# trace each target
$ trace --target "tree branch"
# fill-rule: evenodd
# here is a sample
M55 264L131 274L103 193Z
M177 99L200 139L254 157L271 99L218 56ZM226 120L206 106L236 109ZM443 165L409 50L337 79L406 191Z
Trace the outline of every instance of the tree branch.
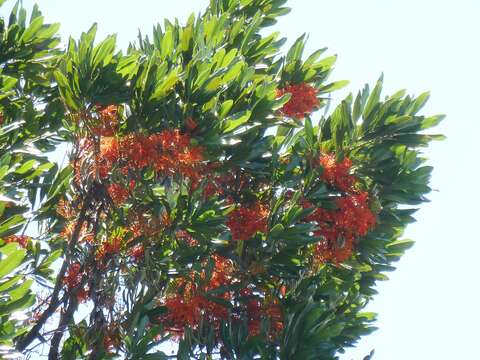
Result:
M46 310L42 314L39 319L29 332L20 338L17 343L16 349L21 352L27 348L35 339L39 337L39 333L49 318L54 314L61 302L59 298L60 292L63 286L63 282L70 260L70 254L73 248L76 244L80 235L81 229L86 220L86 214L92 194L92 189L90 189L84 200L78 219L77 223L74 229L66 254L65 259L59 272L56 278L55 286L51 296L50 303Z
M68 324L72 319L75 312L77 308L78 302L76 296L77 291L73 291L70 295L68 301L68 305L66 311L62 313L57 330L54 335L51 341L49 354L48 357L49 360L59 360L59 349L60 343L66 328Z

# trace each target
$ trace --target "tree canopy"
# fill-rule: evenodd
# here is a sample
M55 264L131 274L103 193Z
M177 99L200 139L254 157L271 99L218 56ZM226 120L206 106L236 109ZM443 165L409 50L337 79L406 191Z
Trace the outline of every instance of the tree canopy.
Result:
M148 36L141 35L124 51L117 50L115 35L97 41L95 25L62 48L58 34L59 24L46 24L37 6L29 13L17 2L8 20L0 19L0 348L0 357L40 354L51 359L311 359L332 360L374 329L375 314L363 310L375 294L375 283L387 279L386 273L414 242L402 236L428 191L431 170L420 150L441 136L425 132L444 118L418 114L430 95L409 96L403 90L389 96L382 95L382 77L375 84L347 97L332 111L318 112L331 102L331 93L347 85L345 81L329 82L336 58L325 54L326 48L304 55L306 36L299 37L289 49L284 49L285 37L268 29L289 12L284 0L212 0L203 14L190 16L185 23L165 21ZM66 153L65 163L53 162L51 154Z

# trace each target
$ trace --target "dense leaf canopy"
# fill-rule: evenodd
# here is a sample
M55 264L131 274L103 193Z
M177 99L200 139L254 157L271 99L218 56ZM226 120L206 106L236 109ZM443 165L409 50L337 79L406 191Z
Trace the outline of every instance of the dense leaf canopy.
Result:
M382 97L382 80L341 101L331 114L315 112L330 103L330 93L346 85L345 81L327 82L337 59L324 55L326 48L304 56L305 36L300 37L287 52L282 49L285 39L268 31L279 16L287 14L286 0L213 0L202 16L192 16L182 25L177 21L155 26L152 36L141 36L124 52L116 50L115 35L96 41L96 25L61 49L56 24L47 24L36 6L29 14L17 3L7 21L0 20L0 340L0 356L42 354L51 359L215 359L333 359L373 329L374 314L362 311L375 292L375 282L387 279L385 274L413 242L401 236L419 204L425 201L431 169L419 150L441 136L425 133L443 117L418 115L429 95L407 96L404 91ZM66 163L53 162L51 154L66 153Z

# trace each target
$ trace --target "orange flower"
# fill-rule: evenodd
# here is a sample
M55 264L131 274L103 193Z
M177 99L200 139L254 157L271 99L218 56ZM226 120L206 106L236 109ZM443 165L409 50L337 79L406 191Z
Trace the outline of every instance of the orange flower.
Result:
M81 269L81 264L77 262L78 263L74 263L68 268L67 273L63 280L65 285L70 289L76 288L81 282L83 277L83 272Z
M103 178L107 177L113 166L120 158L120 148L118 140L114 137L102 137L100 141L100 157L98 166L99 170L99 175Z
M229 316L229 311L227 307L218 302L210 300L211 296L215 296L220 300L227 301L231 300L231 292L226 292L219 294L206 296L206 292L225 286L232 284L234 268L231 260L217 255L212 255L215 262L212 275L208 280L205 273L200 274L200 285L190 280L180 279L174 289L183 289L183 291L168 295L163 304L168 308L168 313L160 319L164 324L169 332L178 337L182 335L185 327L189 327L196 329L202 321L208 321L218 332L221 320L227 320ZM193 273L191 279L196 278Z
M258 232L267 232L267 221L269 213L267 208L258 201L254 204L249 206L240 206L228 215L227 225L230 229L233 241L244 240L248 240Z
M352 165L352 161L346 156L341 162L337 163L335 154L325 154L320 157L319 162L323 169L323 172L320 178L327 183L338 188L340 190L344 191L348 191L352 190L356 182L356 178L350 174Z
M121 250L123 243L122 239L123 240L121 236L116 236L109 239L103 243L103 248L104 254L118 254Z
M93 134L100 136L105 136L109 137L114 135L118 128L118 106L114 105L110 105L105 107L97 106L98 117L99 122L98 126L97 126L92 129Z
M128 190L118 184L113 184L109 185L107 190L114 204L117 206L121 205L127 201L130 195Z
M365 191L357 194L348 194L337 199L336 201L337 209L333 210L318 208L304 220L316 223L318 230L314 231L314 235L323 239L316 246L316 258L322 262L329 262L340 263L350 258L354 251L355 239L361 236L365 236L376 225L376 217L370 209L368 205L368 195ZM304 201L302 205L306 208L314 207L311 203Z
M18 243L22 248L26 248L31 239L31 237L24 235L11 235L3 239L5 243L5 244L10 243Z
M133 258L134 262L139 263L144 256L145 252L144 246L141 244L139 244L135 246L130 250L129 255Z
M87 223L83 223L78 237L78 242L81 243L83 242L92 243L94 239L94 237L93 233L89 231ZM73 221L68 221L62 231L60 232L59 236L69 241L71 241L76 225L77 221L71 220Z
M281 111L286 116L297 119L302 119L306 116L304 115L312 113L315 108L319 106L319 101L316 96L317 90L309 84L303 83L298 84L288 85L286 87L277 91L278 98L287 93L291 94L291 98L283 107Z

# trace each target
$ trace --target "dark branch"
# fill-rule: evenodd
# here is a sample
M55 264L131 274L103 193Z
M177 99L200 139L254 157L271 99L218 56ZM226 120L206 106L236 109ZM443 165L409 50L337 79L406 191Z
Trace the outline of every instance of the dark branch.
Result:
M55 286L51 296L50 303L46 310L42 314L39 319L29 332L20 338L17 343L16 349L21 352L27 348L33 341L39 337L40 330L41 330L47 321L55 312L61 303L59 296L63 286L63 282L70 260L70 254L73 248L77 243L82 227L86 220L86 214L92 194L92 191L90 190L84 200L78 219L77 223L74 229L64 261L60 270L56 278Z

